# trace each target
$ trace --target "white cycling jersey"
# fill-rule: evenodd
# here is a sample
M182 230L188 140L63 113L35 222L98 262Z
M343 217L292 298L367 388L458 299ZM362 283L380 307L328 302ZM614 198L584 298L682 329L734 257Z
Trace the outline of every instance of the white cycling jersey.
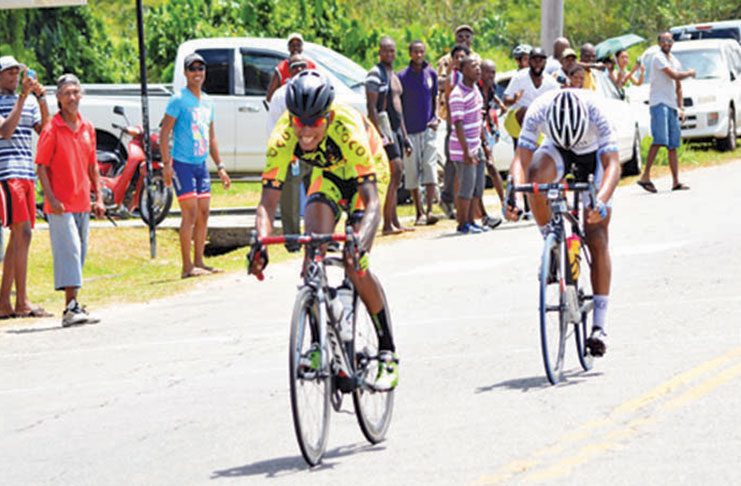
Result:
M585 103L589 118L587 131L579 142L571 150L574 154L581 155L593 152L606 152L618 150L616 129L610 120L597 94L593 90L573 89L572 93ZM518 145L533 151L538 148L538 140L542 132L547 135L546 127L547 123L548 109L556 95L562 91L554 90L540 95L530 106L523 121L522 130L518 139Z

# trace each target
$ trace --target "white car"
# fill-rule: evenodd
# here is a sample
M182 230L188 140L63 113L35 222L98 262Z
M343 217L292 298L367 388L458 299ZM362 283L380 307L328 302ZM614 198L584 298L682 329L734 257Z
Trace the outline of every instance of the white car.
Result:
M682 92L685 111L685 120L681 126L681 134L683 139L698 141L715 141L720 150L735 150L741 121L741 48L736 40L724 39L707 39L678 42L673 45L671 52L682 65L682 70L696 69L696 77L682 80ZM631 88L631 102L649 104L649 95L652 59L660 52L658 46L652 46L642 55L642 61L646 68L646 83L640 87Z

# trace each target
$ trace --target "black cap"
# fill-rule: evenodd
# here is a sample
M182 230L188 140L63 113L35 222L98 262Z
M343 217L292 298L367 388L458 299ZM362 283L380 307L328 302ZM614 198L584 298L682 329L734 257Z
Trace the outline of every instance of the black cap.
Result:
M186 69L196 62L200 62L205 65L206 63L203 57L196 53L191 53L185 57L184 64L185 69Z
M531 51L529 55L531 60L532 58L538 57L547 58L547 56L543 49L539 47L534 47Z

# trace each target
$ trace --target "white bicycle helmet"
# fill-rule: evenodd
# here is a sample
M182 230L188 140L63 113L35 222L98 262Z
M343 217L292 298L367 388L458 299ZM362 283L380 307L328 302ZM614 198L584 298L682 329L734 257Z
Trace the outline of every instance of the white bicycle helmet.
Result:
M577 145L587 131L589 122L587 108L581 99L570 89L566 89L561 91L555 96L548 109L546 130L549 138L559 147L566 150L570 150Z
M512 56L514 59L518 59L524 55L529 55L533 47L528 44L520 44L515 47L512 52Z

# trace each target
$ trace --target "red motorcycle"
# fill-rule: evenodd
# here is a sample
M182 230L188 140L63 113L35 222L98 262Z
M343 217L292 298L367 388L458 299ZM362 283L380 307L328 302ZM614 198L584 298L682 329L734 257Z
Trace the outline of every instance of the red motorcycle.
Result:
M113 112L124 117L126 127L112 122L112 126L120 131L118 142L114 148L97 150L97 155L104 203L108 218L117 217L123 219L139 215L148 226L150 220L147 208L147 191L144 183L146 176L146 164L143 128L139 126L131 126L122 106L115 106ZM155 225L159 224L168 215L173 199L173 189L166 187L162 173L163 167L159 145L159 133L151 133L150 138L150 145L152 153L152 167L153 175L150 185L153 199L152 203ZM127 153L123 153L123 135L128 135L130 139L127 145Z

